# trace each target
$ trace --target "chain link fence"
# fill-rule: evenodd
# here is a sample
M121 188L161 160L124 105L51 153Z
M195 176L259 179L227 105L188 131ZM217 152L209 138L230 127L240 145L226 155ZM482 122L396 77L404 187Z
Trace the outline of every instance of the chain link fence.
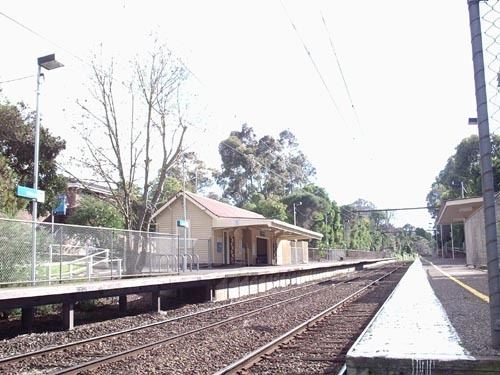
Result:
M482 29L483 55L485 67L486 93L487 93L489 117L491 133L500 134L500 98L499 94L500 82L500 0L480 1L481 25Z
M101 228L49 223L38 223L0 218L0 287L23 285L35 285L87 280L99 280L150 275L170 274L198 270L202 267L210 267L212 263L210 240L186 238L170 234Z

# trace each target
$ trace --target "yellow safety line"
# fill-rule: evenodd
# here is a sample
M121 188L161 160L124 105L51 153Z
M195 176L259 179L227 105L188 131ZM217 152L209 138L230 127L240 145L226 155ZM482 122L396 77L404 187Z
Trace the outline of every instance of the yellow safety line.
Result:
M427 259L423 259L429 263L440 272L444 275L452 280L471 293L482 300L488 303L489 303L489 297L466 284L456 278L440 268Z

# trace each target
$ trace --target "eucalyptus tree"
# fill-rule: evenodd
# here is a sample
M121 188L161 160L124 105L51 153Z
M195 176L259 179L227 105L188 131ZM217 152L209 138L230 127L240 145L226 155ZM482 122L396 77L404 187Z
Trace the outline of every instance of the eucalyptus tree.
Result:
M223 190L223 197L229 199L239 207L251 202L253 194L260 194L266 198L286 196L303 187L310 182L311 177L315 175L315 170L302 152L294 135L289 131L282 131L277 139L269 135L262 136L259 140L250 126L243 124L240 131L232 131L229 137L219 144L219 152L222 160L221 171L217 178L217 182Z
M444 201L463 197L470 197L481 196L481 176L479 146L479 140L477 135L471 135L460 142L455 149L455 153L449 157L444 167L439 173L432 185L427 197L427 203L429 211L433 217L436 217L439 207ZM493 166L495 191L500 190L500 136L495 134L491 134L492 154L492 162Z
M10 211L12 215L17 208L27 207L27 200L21 201L14 199L10 196L14 192L13 187L18 184L28 186L33 186L33 153L35 139L33 129L35 118L35 113L22 103L15 105L5 102L0 104L0 155L2 159L0 164L1 184L4 185L2 195L9 201L5 207L0 207L0 211ZM39 214L43 215L56 205L58 194L64 192L66 185L66 179L60 174L56 160L59 155L66 147L66 143L62 138L52 135L45 126L41 126L40 132L39 189L46 191L46 202L40 205Z

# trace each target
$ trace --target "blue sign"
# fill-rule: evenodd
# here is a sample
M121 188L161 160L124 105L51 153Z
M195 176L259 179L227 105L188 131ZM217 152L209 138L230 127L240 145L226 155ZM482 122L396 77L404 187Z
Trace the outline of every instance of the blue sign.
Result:
M57 207L53 210L54 215L66 215L66 211L68 204L66 195L60 195L56 198L58 198L58 203Z
M35 189L19 185L18 184L16 191L16 195L23 198L32 199L36 200L37 202L44 203L45 199L45 191L41 190L35 190Z
M177 220L177 227L180 227L189 228L189 222L185 220Z

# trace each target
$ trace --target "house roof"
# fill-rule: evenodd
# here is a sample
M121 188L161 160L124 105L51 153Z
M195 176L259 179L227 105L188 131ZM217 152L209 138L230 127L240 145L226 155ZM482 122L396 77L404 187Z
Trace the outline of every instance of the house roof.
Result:
M186 192L186 199L188 200L205 211L211 216L215 218L251 219L264 219L265 217L257 213L237 207L209 198L198 195L190 192ZM179 192L162 206L154 213L153 218L157 216L177 199L182 197L182 191Z
M111 192L109 188L105 186L96 184L97 183L86 181L83 184L81 181L74 179L70 179L67 184L67 188L70 189L79 189L92 192L95 193L105 195L111 195Z
M264 218L264 216L254 212L233 206L216 200L198 195L190 192L186 192L186 196L190 198L208 210L214 215L220 218Z
M451 224L455 222L462 222L472 215L473 213L483 205L483 197L477 197L473 198L460 199L447 201L441 207L436 220L436 225L447 225Z

